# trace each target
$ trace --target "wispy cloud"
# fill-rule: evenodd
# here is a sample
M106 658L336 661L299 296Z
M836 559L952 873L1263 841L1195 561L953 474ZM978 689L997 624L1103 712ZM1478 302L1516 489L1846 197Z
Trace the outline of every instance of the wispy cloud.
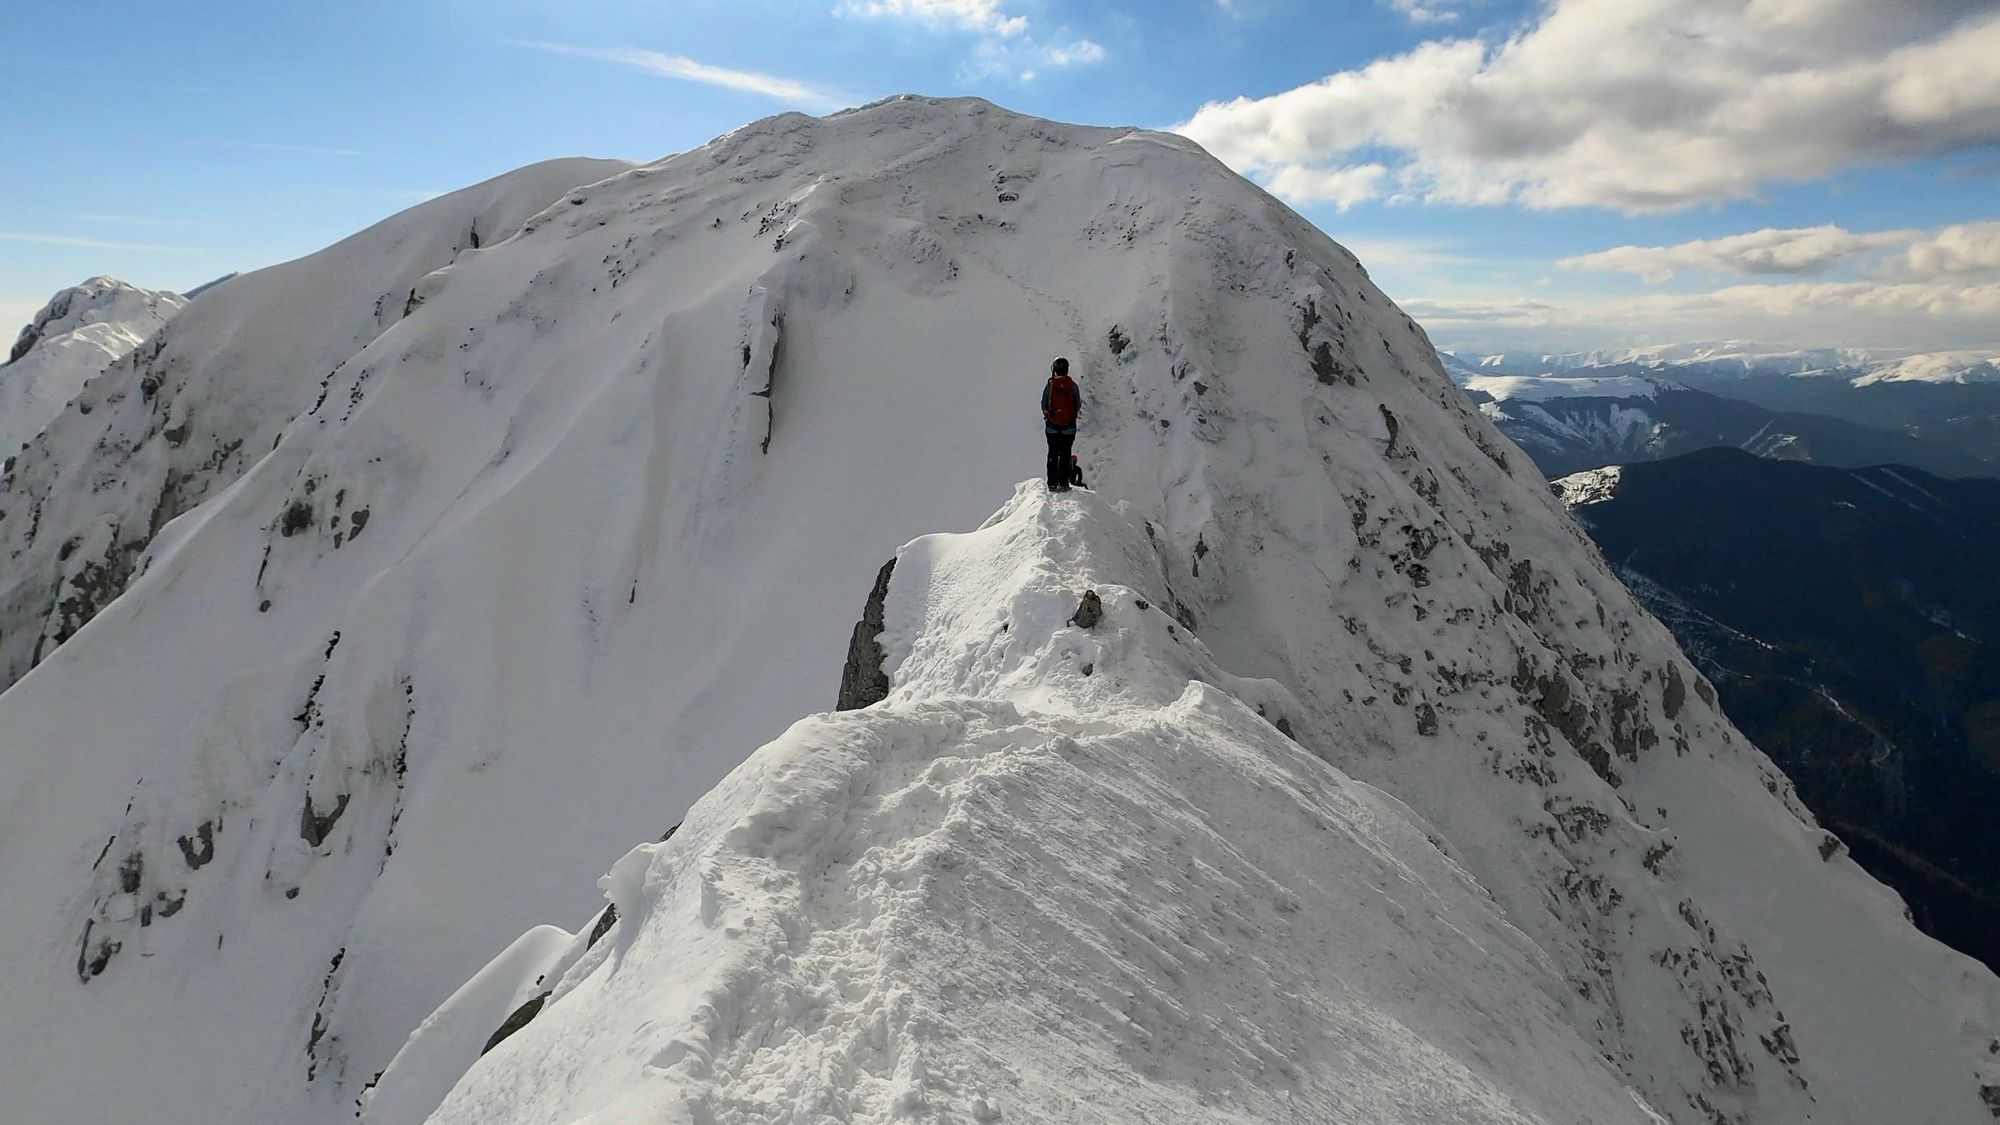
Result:
M1633 273L1650 283L1665 283L1682 271L1742 275L1811 274L1883 248L1911 242L1920 232L1903 230L1858 234L1830 224L1811 228L1766 229L1713 239L1701 239L1668 246L1624 246L1560 259L1554 264L1565 269Z
M830 89L783 77L710 65L685 57L645 49L624 47L598 48L546 42L520 41L516 45L552 54L609 63L656 76L756 94L777 100L819 109L837 108L847 100Z
M1108 56L1104 46L1088 38L1069 38L1061 28L1055 33L1035 33L1028 17L1008 10L1007 0L845 0L834 9L836 15L865 18L906 20L934 30L969 33L977 37L972 63L966 68L969 78L1011 74L1023 83L1035 80L1041 68L1065 69L1098 63Z
M1836 225L1755 231L1664 246L1627 245L1557 260L1555 265L1567 269L1632 273L1658 285L1685 271L1716 275L1806 275L1822 273L1838 265L1860 261L1874 277L1891 280L1942 280L2000 273L2000 221L1951 225L1935 231L1904 229L1854 233Z
M1059 68L1096 63L1106 58L1106 51L1101 45L1088 39L1079 39L1067 44L1046 44L1038 48L1041 62L1045 65Z
M891 17L912 19L931 26L947 26L1010 38L1026 34L1030 23L1026 17L1005 12L1001 0L849 0L836 10L840 13L869 17Z
M370 156L368 152L349 148L302 144L236 140L199 140L192 142L210 147L237 149L283 154L326 156L349 158Z
M1451 3L1438 0L1386 0L1389 6L1413 22L1421 24L1455 22L1461 14Z
M202 252L202 248L102 240L44 233L0 231L0 241L22 242L87 248L132 251L185 253Z
M135 226L157 226L160 220L148 216L118 213L83 211L61 213L61 217L79 222Z
M1826 346L1888 347L1927 350L2000 347L2000 283L1966 285L1934 282L1801 282L1729 286L1697 293L1655 293L1632 297L1478 300L1416 299L1400 302L1444 346L1476 346L1601 347L1685 339L1729 338L1807 341Z

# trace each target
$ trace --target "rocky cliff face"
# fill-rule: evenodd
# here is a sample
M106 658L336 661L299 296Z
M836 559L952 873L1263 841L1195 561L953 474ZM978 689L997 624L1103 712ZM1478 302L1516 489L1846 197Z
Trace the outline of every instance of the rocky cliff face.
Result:
M1635 1121L1982 1121L1998 987L1986 970L1915 933L1895 899L1836 850L1775 769L1718 711L1713 690L1613 575L1525 457L1463 399L1421 334L1337 244L1180 137L1052 124L973 101L896 99L822 119L785 115L558 198L510 237L384 295L386 323L326 366L327 382L200 478L206 501L149 541L126 591L0 702L0 823L12 868L0 922L0 1010L42 1013L35 1026L0 1022L0 1076L24 1112L75 1117L80 1098L170 1121L313 1119L347 1111L417 1029L460 1028L411 1056L424 1093L368 1105L386 1121L419 1118L471 1066L446 1112L473 1118L513 1095L481 1079L592 1012L715 1105L780 1104L815 1062L757 1053L851 980L810 947L805 920L831 900L782 889L813 857L869 866L887 927L931 925L954 857L998 877L1004 850L929 850L933 811L971 837L1046 824L1080 854L1092 820L1126 808L1149 835L1105 838L1134 857L1115 883L1081 884L1051 859L1049 919L1077 918L1078 939L1035 989L1145 984L1090 1001L1126 1015L1131 1037L1190 1043L1180 1074L1213 1073L1248 1114L1287 1119L1252 1089L1289 1066L1321 1110L1350 1043L1403 1054L1371 1074L1454 1075L1448 1105L1371 1096L1358 1120L1609 1118L1629 1085ZM927 1106L916 1065L951 1076L965 1114L1018 1103L971 1078L1031 1062L972 1058L963 1045L903 1055L896 981L966 993L1002 978L952 977L950 946L915 941L876 1009L850 1054L868 1118ZM1052 352L1081 376L1092 523L995 554L992 542L1041 525L1007 490L1041 461L1035 396ZM1366 948L1375 967L1423 947L1432 972L1382 972L1377 1000L1418 990L1407 1037L1394 1006L1339 1006L1281 1025L1284 989L1241 999L1274 957L1323 929ZM1094 900L1145 913L1174 894L1156 856L1230 876L1223 907L1259 923L1241 936L1158 909L1200 951L1126 974L1086 952L1144 927L1082 915ZM852 604L893 555L880 632L883 702L803 729L856 735L826 773L791 751L730 771L830 698L856 636ZM1026 728L1055 755L1021 792L1064 778L1062 740L1089 744L1088 801L1011 818L978 788L945 777L994 729ZM665 1108L652 1091L587 1109L588 1074L641 1056L591 1054L532 1106L613 1116ZM229 416L244 368L201 365L159 422ZM900 793L925 776L950 800L912 791L903 814L826 821L820 793ZM1128 790L1112 768L1186 726L1176 759ZM545 923L606 918L591 880L606 870L619 919L594 947ZM1190 989L1226 1034L1151 997L1184 961ZM168 334L212 357L244 353L195 319L208 294ZM1529 1058L1569 1077L1544 1095L1490 1060ZM1337 992L1339 960L1306 959L1297 996ZM661 849L636 852L726 776L728 786ZM546 990L542 1014L473 1063L498 1026ZM1249 838L1268 809L1315 844ZM1042 953L994 934L999 963L1020 974ZM152 356L105 389L142 403ZM303 296L254 324L280 333L317 304ZM763 875L796 914L767 914L752 894ZM1101 620L1085 628L1073 577L1099 592ZM211 1019L188 1011L188 995L242 998ZM1196 1092L1136 1102L1168 1114L1203 1102ZM463 229L437 226L397 244L451 245ZM984 538L912 540L988 518ZM62 561L34 556L20 573L50 584ZM745 945L791 961L699 957ZM148 436L132 463L177 464ZM1094 1031L1089 1058L1133 1062ZM44 481L49 505L83 495Z

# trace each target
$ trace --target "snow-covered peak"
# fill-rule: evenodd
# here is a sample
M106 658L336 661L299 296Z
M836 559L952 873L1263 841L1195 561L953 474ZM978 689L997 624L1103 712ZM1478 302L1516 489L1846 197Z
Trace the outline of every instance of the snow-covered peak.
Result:
M110 277L98 276L57 293L21 331L9 356L9 363L20 360L43 340L74 332L86 326L101 323L158 326L186 304L186 299L171 292L147 290Z
M146 290L112 278L99 276L57 293L21 332L7 363L0 365L0 458L14 456L82 391L84 384L153 335L188 303L185 298L170 292Z
M226 486L268 452L280 429L322 394L336 367L415 308L418 282L466 253L505 238L567 190L631 168L627 162L576 158L542 162L420 204L305 258L213 282L167 327L134 342L111 321L89 322L90 317L132 308L144 291L93 281L52 302L44 325L86 321L82 328L36 347L26 360L0 369L0 394L12 380L28 378L32 357L46 353L64 376L59 389L30 396L40 417L15 431L3 412L0 421L13 440L0 455L34 442L0 480L0 615L0 690L54 651L125 587L143 550L165 523ZM123 358L108 357L96 333L114 333ZM107 379L84 384L112 363ZM181 299L159 294L161 310Z

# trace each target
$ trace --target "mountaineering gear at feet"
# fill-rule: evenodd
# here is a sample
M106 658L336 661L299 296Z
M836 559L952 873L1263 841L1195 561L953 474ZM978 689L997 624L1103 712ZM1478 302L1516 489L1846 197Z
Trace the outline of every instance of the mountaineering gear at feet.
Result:
M1070 486L1080 488L1087 488L1080 462L1078 458L1072 454L1069 459L1068 482Z

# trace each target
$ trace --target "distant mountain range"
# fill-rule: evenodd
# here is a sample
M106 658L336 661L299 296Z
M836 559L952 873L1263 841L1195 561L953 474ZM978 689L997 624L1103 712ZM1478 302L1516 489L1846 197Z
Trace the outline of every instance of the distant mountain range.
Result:
M1737 447L1763 456L1852 467L1888 463L1908 464L1945 477L2000 476L2000 386L1993 361L1966 352L1890 357L1833 349L1740 349L1732 353L1720 345L1685 345L1668 348L1521 357L1494 355L1479 357L1440 353L1446 369L1491 418L1552 477L1607 464L1657 459L1712 446ZM1688 362L1668 362L1658 357L1686 355Z
M1709 449L1676 458L1580 473L1554 485L1634 592L1668 625L1720 694L1726 713L1792 777L1806 803L1870 871L1900 892L1927 933L2000 967L2000 841L1989 825L2000 802L2000 585L2000 480L1944 480L1907 468L1841 469L1776 461L1729 449Z
M1455 351L1446 362L1482 374L1538 375L1589 372L1612 368L1655 370L1680 380L1743 379L1802 376L1865 384L1883 382L1968 383L2000 382L2000 355L1991 350L1966 350L1923 353L1872 349L1787 346L1733 340L1692 342L1628 348L1549 353Z
M1776 410L1677 384L1628 375L1590 378L1474 376L1465 389L1483 412L1553 477L1605 465L1655 460L1709 447L1729 447L1780 460L1805 461L1848 467L1895 463L1913 465L1943 477L2000 475L2000 467L1945 443L1894 430L1871 427L1826 414Z

